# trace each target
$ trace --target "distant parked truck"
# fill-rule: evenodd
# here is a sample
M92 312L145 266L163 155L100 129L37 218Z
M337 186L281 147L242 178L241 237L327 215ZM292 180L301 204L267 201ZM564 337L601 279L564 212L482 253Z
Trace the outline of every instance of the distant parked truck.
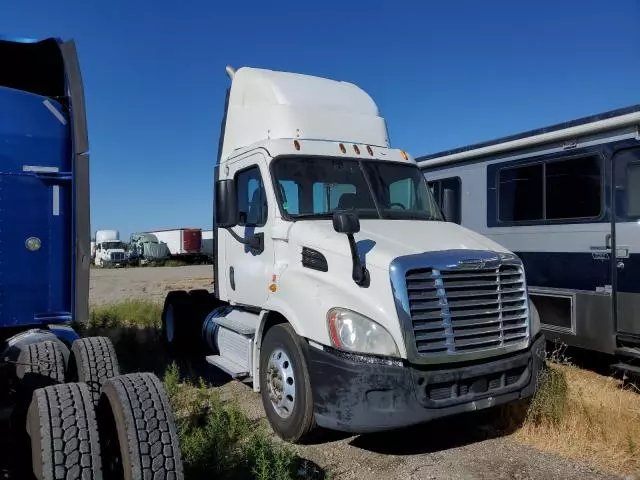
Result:
M170 257L170 252L166 243L158 241L158 239L155 235L147 233L133 233L130 238L130 249L128 259L130 263L135 263L143 265L154 262L164 261Z
M126 255L124 242L120 242L118 230L98 230L96 233L96 242L94 262L96 266L102 267L107 266L117 266L124 265L126 261Z
M213 230L202 230L201 245L201 255L206 258L207 261L212 261L214 256L214 245Z
M188 261L199 259L201 254L201 248L202 230L197 228L181 228L174 229L151 231L145 233L154 235L160 242L166 243L170 253L171 257L177 258Z

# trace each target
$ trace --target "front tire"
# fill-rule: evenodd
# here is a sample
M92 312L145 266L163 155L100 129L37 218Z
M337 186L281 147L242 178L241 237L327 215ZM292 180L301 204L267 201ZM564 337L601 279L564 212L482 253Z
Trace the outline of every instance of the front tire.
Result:
M303 443L310 438L312 433L316 426L313 408L313 399L306 359L303 353L301 341L290 324L279 324L274 326L267 331L263 340L260 355L260 385L262 401L266 415L275 433L284 440L294 443Z

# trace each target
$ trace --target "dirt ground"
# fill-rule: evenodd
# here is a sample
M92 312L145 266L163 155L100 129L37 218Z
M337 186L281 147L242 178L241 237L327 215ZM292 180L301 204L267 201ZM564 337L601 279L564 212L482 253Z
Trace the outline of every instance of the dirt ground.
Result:
M508 438L488 438L488 430L476 414L432 423L409 429L373 435L353 436L336 435L320 444L296 447L300 455L329 470L335 479L380 479L391 480L444 479L501 480L514 479L521 480L568 479L585 480L618 478L595 471L587 466L573 463L523 446ZM144 298L161 302L167 291L178 288L212 288L212 266L207 266L92 270L90 300L94 304L103 304L131 298ZM252 419L264 418L260 396L249 387L236 381L231 381L219 387L224 398L235 398Z

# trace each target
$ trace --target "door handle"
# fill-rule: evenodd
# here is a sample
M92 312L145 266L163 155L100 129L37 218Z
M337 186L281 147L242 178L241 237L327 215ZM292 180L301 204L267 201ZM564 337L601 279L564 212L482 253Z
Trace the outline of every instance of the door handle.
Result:
M611 241L612 235L609 233L605 235L605 247L606 249L610 249L612 248Z
M231 288L235 291L236 286L235 285L235 281L234 268L235 267L231 266L229 268L229 279Z

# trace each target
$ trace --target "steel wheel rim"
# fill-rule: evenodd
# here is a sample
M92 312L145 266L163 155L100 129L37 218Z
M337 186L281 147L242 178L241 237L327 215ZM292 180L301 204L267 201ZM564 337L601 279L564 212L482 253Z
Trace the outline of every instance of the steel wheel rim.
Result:
M293 368L290 358L284 350L278 348L273 351L270 356L267 365L266 377L267 391L270 401L276 413L283 419L289 418L292 414L295 406L296 395L295 380Z

